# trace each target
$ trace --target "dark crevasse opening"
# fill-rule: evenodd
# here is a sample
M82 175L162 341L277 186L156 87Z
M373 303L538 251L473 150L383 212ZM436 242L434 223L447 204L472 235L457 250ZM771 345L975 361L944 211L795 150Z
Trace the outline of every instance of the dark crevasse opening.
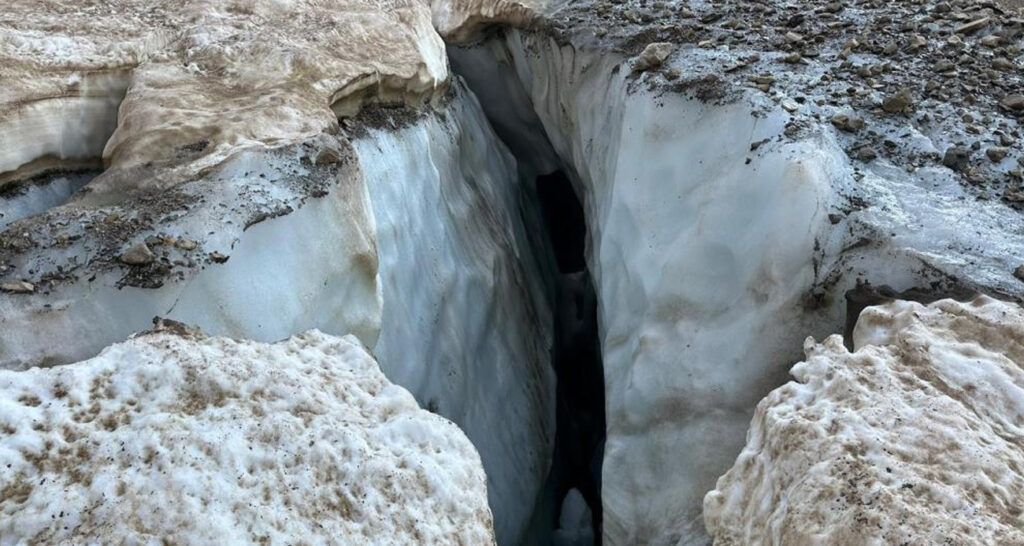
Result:
M4 229L10 224L18 220L39 214L64 203L76 192L87 185L90 181L102 173L101 164L97 159L97 165L75 169L57 169L40 173L22 180L5 180L0 176L0 230Z
M555 282L554 319L555 331L552 359L557 379L556 435L553 464L548 484L553 493L551 543L561 545L599 544L601 539L601 470L605 432L604 379L598 332L596 292L586 267L585 255L587 232L583 209L569 179L561 171L536 177L536 193L557 271Z

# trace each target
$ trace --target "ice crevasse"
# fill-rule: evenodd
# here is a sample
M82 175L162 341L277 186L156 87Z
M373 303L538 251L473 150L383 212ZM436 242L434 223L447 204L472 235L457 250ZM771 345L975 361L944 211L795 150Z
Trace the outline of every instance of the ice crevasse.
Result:
M449 47L454 71L465 76L503 140L526 167L539 174L559 168L569 171L586 210L588 234L587 261L597 291L608 422L602 477L603 533L605 544L697 544L705 542L703 498L743 446L749 421L759 400L784 381L807 335L823 337L843 331L848 314L844 296L864 282L892 287L894 293L915 287L935 296L981 292L1018 298L1021 290L1012 273L1021 254L1019 214L1005 203L976 199L957 174L939 164L909 171L883 159L866 166L847 154L845 136L826 120L840 112L810 101L780 103L787 93L801 93L803 83L778 76L770 95L750 88L745 76L727 76L719 67L737 63L744 51L678 46L663 68L680 70L683 78L673 83L661 73L634 72L635 57L608 48L590 34L561 26L556 12L545 29L500 31L477 43ZM941 155L937 137L905 126L899 119L875 120L876 128L922 154ZM955 229L968 221L972 230Z

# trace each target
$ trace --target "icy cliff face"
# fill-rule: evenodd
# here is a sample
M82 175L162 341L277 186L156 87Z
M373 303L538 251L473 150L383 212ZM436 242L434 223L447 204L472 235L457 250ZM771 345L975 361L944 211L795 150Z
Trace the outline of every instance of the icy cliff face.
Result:
M419 408L409 392L389 382L355 337L337 338L313 330L272 345L210 337L179 330L149 333L112 346L93 359L69 365L20 372L0 371L0 491L0 532L6 542L124 543L162 540L183 543L245 543L272 542L406 544L494 544L484 471L471 443L453 423Z
M572 172L586 208L589 233L588 262L598 292L608 420L603 476L604 537L607 544L686 544L706 541L701 514L702 496L742 446L749 418L760 398L783 381L805 334L823 336L843 330L845 293L862 281L902 288L920 287L937 294L975 290L1019 296L1021 287L1012 274L1023 251L1018 213L1007 202L978 197L979 188L939 161L923 164L921 158L940 158L951 135L968 135L961 125L948 132L877 109L867 113L878 141L901 142L889 157L865 156L833 117L851 108L822 98L840 95L844 82L821 76L834 61L806 61L796 69L779 53L755 55L759 42L747 49L688 44L675 49L655 73L634 71L638 41L672 31L631 20L615 27L623 13L584 2L551 16L544 31L507 31L475 48L451 48L454 71L465 75L511 150L530 150L551 142L530 167L541 173L559 162ZM1012 167L1001 164L972 167L970 176L1003 181ZM706 4L672 16L721 22ZM1001 115L996 126L1012 133L1018 122ZM953 119L953 106L937 98L935 109ZM605 31L637 35L602 40ZM818 78L821 95L806 95ZM741 70L760 62L760 72ZM736 35L723 27L723 41ZM771 83L760 75L772 69Z
M550 362L552 319L520 216L514 162L492 133L475 99L464 96L449 107L445 120L432 119L398 130L385 125L353 143L363 169L375 221L380 283L383 299L381 330L374 350L389 378L412 391L422 405L456 422L476 444L487 470L490 498L496 514L496 532L503 543L518 543L533 511L534 501L550 467L555 425L554 398L555 380Z
M855 352L848 352L837 335L820 344L809 338L805 344L807 359L791 369L796 380L776 389L758 405L743 452L704 500L707 529L718 544L928 544L949 543L982 544L1023 542L1018 493L1024 485L1024 368L1024 311L1016 306L982 297L968 304L946 300L927 306L901 301L863 311L854 334Z

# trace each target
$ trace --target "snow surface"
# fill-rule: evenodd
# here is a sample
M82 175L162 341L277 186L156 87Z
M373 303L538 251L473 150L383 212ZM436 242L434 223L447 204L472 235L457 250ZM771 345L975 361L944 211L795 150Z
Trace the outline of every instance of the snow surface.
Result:
M703 502L708 531L718 544L1024 544L1020 498L1024 482L1024 309L982 296L969 304L945 300L927 306L902 300L863 311L854 332L854 353L845 349L840 336L831 336L819 345L811 337L804 343L807 360L792 367L795 380L773 391L758 406L742 453Z
M598 295L608 428L602 479L603 531L606 544L699 544L707 540L701 515L702 497L742 447L750 417L759 399L784 381L806 335L826 336L844 328L844 293L864 280L900 290L918 286L939 292L965 286L1003 293L1020 292L1012 272L1024 250L1018 213L1001 203L975 199L946 168L925 168L911 173L880 160L861 170L860 180L830 124L812 125L800 135L785 136L790 115L766 96L719 80L722 92L702 100L691 93L667 90L629 73L629 60L594 48L572 47L542 34L508 31L474 49L451 48L454 70L465 76L512 150L528 150L546 139L571 175L585 206L589 231L588 262ZM729 51L688 49L669 60L693 83L715 71ZM935 148L923 135L913 135L918 145ZM549 153L534 168L550 168ZM531 103L537 118L526 119ZM973 230L959 229L968 218Z
M494 544L484 473L474 448L455 424L419 408L408 391L390 383L355 337L335 338L314 330L274 344L206 337L196 332L150 332L112 346L93 359L64 366L0 374L0 543L207 543Z

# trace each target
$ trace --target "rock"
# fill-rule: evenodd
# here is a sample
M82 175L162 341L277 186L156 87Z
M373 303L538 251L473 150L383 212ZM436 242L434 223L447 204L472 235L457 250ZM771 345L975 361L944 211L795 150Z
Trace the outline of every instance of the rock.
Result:
M944 59L937 62L933 70L937 73L944 73L953 71L956 68L954 63L946 59Z
M786 42L793 43L799 43L803 41L803 36L795 32L790 31L785 34Z
M1001 100L1000 105L1004 109L1016 112L1020 112L1024 111L1024 95L1018 94L1013 94L1005 97Z
M802 62L802 56L799 52L794 52L787 55L782 58L782 62L789 64L796 64Z
M998 47L1001 42L1001 37L994 35L984 36L980 41L984 46L992 48Z
M218 251L214 251L209 253L209 257L212 262L219 264L224 264L229 260L230 256L224 254Z
M136 266L141 266L150 264L155 260L155 256L150 249L145 243L140 243L131 247L131 248L121 255L121 261L127 265Z
M992 62L993 68L1003 71L1015 70L1017 68L1016 64L1012 61L1004 57L996 57Z
M176 241L175 246L183 250L188 251L195 250L198 246L198 242L194 240L190 239L183 238Z
M834 116L830 120L832 125L844 132L856 132L861 130L865 124L863 119L843 114Z
M1013 275L1018 279L1022 281L1024 281L1024 265L1020 265L1014 270Z
M859 148L857 152L857 158L861 161L866 163L875 160L878 156L877 152L873 148L869 146L864 146Z
M903 113L912 108L914 103L913 98L909 90L904 89L894 94L889 95L884 98L882 104L882 108L885 112L892 113Z
M908 48L913 51L916 51L927 46L928 40L923 36L919 35L915 35L910 38L908 44Z
M338 338L312 331L272 344L206 337L190 328L168 327L109 347L95 358L70 365L17 372L0 371L0 431L0 465L5 494L0 499L0 535L13 543L140 544L159 536L166 543L189 544L259 543L264 539L310 543L495 544L485 476L479 456L462 431L451 422L419 408L408 391L390 383L366 349L353 337Z
M35 287L33 284L23 280L17 280L19 281L6 282L0 285L0 290L12 293L31 293L35 291Z
M955 171L962 172L968 168L970 160L970 149L964 146L954 146L947 149L942 160L943 165Z
M970 34L987 26L990 21L990 17L984 17L962 25L955 30L955 33L960 34Z
M640 54L634 64L633 69L634 72L640 72L655 68L660 67L675 49L675 45L667 42L649 43Z
M997 163L1003 160L1008 154L1009 150L1005 147L991 147L986 150L986 154L989 159L993 162Z
M764 537L785 537L784 544L1024 544L1024 532L1017 523L1018 492L1024 489L1024 411L1020 403L1024 372L1024 312L1016 305L981 297L967 304L946 299L928 306L902 301L863 310L853 333L853 354L844 347L841 336L833 335L819 345L810 337L804 344L806 359L790 370L795 380L771 392L756 409L742 454L704 500L704 521L716 544L768 544Z

